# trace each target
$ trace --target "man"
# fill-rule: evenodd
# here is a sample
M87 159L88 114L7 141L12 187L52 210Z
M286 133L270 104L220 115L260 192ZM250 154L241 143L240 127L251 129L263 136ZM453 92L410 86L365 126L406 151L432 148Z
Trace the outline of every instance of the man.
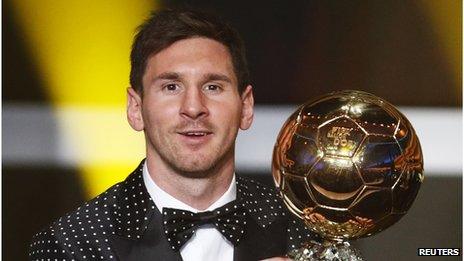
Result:
M234 174L234 146L238 129L247 130L253 121L253 92L249 82L243 44L235 31L216 17L192 11L162 11L155 14L141 26L135 38L131 54L131 86L128 90L127 119L132 128L138 131L144 131L146 143L146 158L126 180L112 187L102 194L71 213L59 219L49 227L35 236L31 245L30 258L34 260L186 260L255 260L283 256L291 249L299 246L309 235L308 231L288 213L273 189Z

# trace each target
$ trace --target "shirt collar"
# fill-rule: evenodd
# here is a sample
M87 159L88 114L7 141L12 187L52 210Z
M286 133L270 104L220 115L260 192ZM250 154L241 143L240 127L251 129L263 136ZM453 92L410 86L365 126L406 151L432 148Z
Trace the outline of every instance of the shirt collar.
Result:
M195 213L202 211L197 209L196 209L177 199L162 189L154 182L149 173L148 169L147 164L144 164L143 169L143 178L145 186L149 194L159 211L162 213L162 209L166 207L180 209L190 211ZM237 191L236 186L235 174L234 172L232 180L226 192L217 200L206 209L203 211L210 211L222 206L236 199L236 195Z

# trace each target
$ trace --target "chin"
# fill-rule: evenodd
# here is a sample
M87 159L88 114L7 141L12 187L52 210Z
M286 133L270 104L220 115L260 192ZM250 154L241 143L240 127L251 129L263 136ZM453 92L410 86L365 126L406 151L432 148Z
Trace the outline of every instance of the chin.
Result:
M218 174L221 167L221 159L219 158L197 157L201 155L197 155L194 159L190 158L186 161L178 162L179 164L175 167L181 175L186 177L195 178L204 178L213 176Z
M178 170L177 172L182 176L190 178L205 178L213 176L216 172L211 168L210 167L196 166L181 166Z

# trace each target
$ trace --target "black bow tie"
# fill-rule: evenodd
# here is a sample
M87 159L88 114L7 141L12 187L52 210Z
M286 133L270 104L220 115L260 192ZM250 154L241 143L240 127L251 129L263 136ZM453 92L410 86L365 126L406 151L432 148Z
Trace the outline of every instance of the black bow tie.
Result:
M225 205L212 211L210 211L195 213L184 210L169 208L163 208L163 223L166 236L173 250L178 251L192 236L198 227L205 224L213 224L223 236L235 246L239 243L241 238L245 234L246 216L246 211L243 206L243 205L236 201L233 201Z

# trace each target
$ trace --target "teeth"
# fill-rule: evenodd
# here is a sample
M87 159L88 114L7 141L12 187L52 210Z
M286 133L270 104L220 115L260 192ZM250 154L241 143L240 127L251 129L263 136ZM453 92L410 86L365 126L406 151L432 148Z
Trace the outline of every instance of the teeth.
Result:
M196 133L187 133L188 136L204 136L207 134L205 133L198 133L194 132Z

